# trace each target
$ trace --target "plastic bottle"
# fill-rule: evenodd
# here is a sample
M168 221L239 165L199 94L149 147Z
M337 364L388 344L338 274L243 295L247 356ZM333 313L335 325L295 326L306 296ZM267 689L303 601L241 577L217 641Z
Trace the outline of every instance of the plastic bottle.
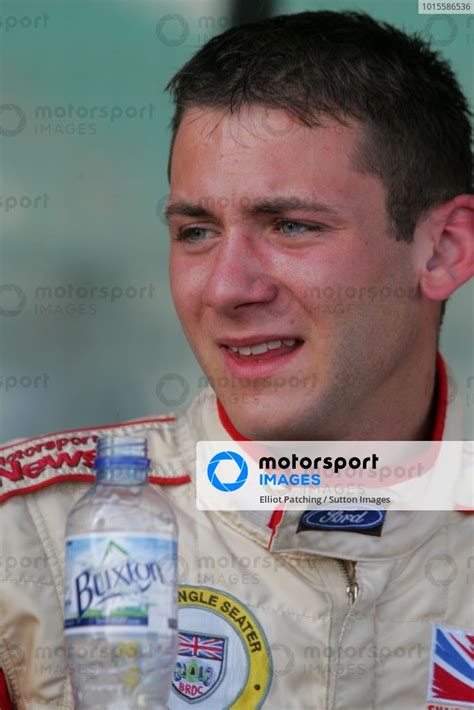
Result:
M149 464L146 439L142 437L109 437L99 438L96 462L96 483L75 505L68 516L66 528L65 642L67 663L72 683L76 710L125 710L166 708L176 658L177 642L177 589L176 585L177 525L173 511L160 493L146 482Z

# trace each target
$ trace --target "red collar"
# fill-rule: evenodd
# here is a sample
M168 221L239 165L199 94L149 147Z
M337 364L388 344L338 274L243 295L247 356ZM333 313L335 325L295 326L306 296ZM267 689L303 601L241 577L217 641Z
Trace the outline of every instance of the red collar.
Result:
M436 441L442 440L446 416L448 397L448 382L446 365L439 351L436 356L436 372L435 395L435 416L431 440ZM234 441L248 441L251 440L238 432L231 421L221 402L217 399L217 405L220 421L224 428Z

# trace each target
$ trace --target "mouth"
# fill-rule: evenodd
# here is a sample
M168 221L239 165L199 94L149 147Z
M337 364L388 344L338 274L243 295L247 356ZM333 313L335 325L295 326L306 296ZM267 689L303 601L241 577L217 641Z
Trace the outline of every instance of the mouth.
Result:
M287 364L297 357L304 344L304 340L295 336L277 336L272 334L270 337L254 336L253 337L228 339L219 343L220 348L223 354L225 366L232 376L239 379L254 380L270 377L279 373L285 368Z
M248 362L259 362L277 358L287 354L297 349L303 345L304 341L296 337L279 337L272 336L264 340L260 338L249 339L249 338L221 343L220 346L225 349L236 358Z

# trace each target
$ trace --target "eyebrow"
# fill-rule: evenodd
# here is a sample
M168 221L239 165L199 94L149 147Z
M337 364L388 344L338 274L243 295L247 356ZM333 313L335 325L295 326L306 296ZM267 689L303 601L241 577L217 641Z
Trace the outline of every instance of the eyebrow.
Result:
M342 205L332 204L319 201L309 200L304 199L296 197L277 197L260 200L242 207L242 213L248 216L257 216L265 214L277 214L293 210L304 210L312 212L320 212L335 216L341 216L345 210ZM166 208L165 213L166 220L169 222L172 217L177 216L183 216L197 218L215 218L216 216L211 209L199 204L182 201L171 202Z

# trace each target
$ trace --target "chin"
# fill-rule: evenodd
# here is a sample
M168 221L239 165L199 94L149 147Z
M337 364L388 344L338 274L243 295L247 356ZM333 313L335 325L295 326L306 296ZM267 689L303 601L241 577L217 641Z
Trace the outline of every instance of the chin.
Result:
M255 405L251 405L239 406L231 403L227 406L223 403L226 411L232 423L239 433L248 438L254 440L277 440L281 439L286 440L291 439L289 432L289 421L293 420L291 412L285 411L285 417L280 421L274 418L269 419L273 408L268 406L262 407Z
M219 397L233 425L239 433L249 439L266 441L287 440L313 440L315 432L322 431L322 425L324 420L321 416L322 404L313 394L298 401L291 398L291 393L282 392L277 394L259 395L250 392L240 394L238 399L230 397Z

